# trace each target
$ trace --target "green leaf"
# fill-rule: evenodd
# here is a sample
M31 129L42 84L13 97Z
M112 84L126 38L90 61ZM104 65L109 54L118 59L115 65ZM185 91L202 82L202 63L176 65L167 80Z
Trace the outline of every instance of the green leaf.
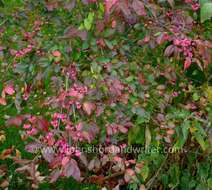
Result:
M201 133L196 132L198 133L194 133L194 135L197 141L200 145L204 152L206 149L206 144L203 137L201 137L203 136L199 134Z
M148 165L146 165L141 169L141 173L140 173L143 178L144 182L146 180L149 174L149 169Z
M190 125L190 123L187 119L180 127L180 128L182 132L182 137L179 133L178 138L178 139L176 143L174 144L173 148L175 149L179 149L183 147L187 139L189 131Z
M212 189L212 178L209 178L207 181L209 189Z
M200 96L196 93L194 93L192 97L194 101L198 101L200 98Z
M90 30L91 28L91 22L87 19L84 20L84 25L86 29L86 30Z
M210 0L199 0L199 2L201 6L201 7L206 3L208 3L212 1Z
M148 149L149 145L150 147L151 139L151 133L149 127L146 127L145 132L145 149Z
M91 13L91 11L86 19L84 19L84 27L87 29L85 30L90 30L91 29L94 17L94 13Z
M201 18L201 23L205 22L205 21L210 19L212 16L212 3L210 2L206 3L205 2L201 8L201 16L200 14Z

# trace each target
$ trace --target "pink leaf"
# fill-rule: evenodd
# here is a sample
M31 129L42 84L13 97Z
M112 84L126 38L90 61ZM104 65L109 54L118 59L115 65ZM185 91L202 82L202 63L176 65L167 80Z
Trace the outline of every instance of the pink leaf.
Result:
M91 115L91 114L95 109L96 107L94 103L88 102L84 102L83 105L83 110L88 114L86 115Z
M119 0L105 0L105 10L106 14L109 14L111 9L118 1Z
M135 178L135 174L134 170L130 169L126 169L125 173L124 178L127 183L131 181L131 180Z
M81 122L76 125L76 129L77 131L81 131L83 128L83 123Z
M168 57L172 55L174 52L174 45L169 45L165 50L164 55Z
M7 105L6 99L4 98L0 98L0 105Z
M169 40L169 35L166 33L161 33L156 39L157 44L161 45L163 43L168 40Z
M52 55L55 57L60 57L61 55L60 51L56 50L52 52Z
M70 160L69 157L64 157L62 160L62 166L65 166L69 161Z
M3 90L6 94L11 95L13 95L15 92L13 85L6 85L4 89Z
M120 132L124 133L124 134L128 132L128 129L125 127L121 125L118 125L118 128Z
M192 62L190 58L186 58L186 60L184 62L184 70L188 69L190 66Z
M8 119L6 123L8 126L15 125L16 126L20 126L22 123L23 117L21 116L16 116L16 117Z
M54 169L50 175L50 183L54 183L56 180L57 182L57 180L59 177L61 173L59 169L56 169L55 171Z

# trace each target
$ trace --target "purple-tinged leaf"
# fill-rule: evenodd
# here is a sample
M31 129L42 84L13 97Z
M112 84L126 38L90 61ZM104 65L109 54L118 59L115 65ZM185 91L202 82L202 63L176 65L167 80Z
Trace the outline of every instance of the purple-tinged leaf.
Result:
M78 181L80 180L80 170L76 161L72 159L65 165L64 170L64 174L66 177L70 177L71 176Z
M47 148L43 148L42 151L42 155L47 162L51 163L54 159L55 156L54 151L51 147L45 147Z
M145 16L146 15L146 11L144 5L144 3L138 0L133 0L132 7L136 13L137 15L141 16Z
M69 27L65 30L64 35L62 38L69 38L78 37L82 39L80 40L84 40L83 41L87 39L87 32L84 30L80 30L72 26Z
M59 177L61 173L59 169L55 169L57 170L53 170L50 175L50 183L52 183L56 182Z
M164 55L168 57L172 55L174 52L174 45L169 45L165 50Z
M25 150L28 152L32 153L36 153L41 147L42 149L42 144L37 142L33 142L31 143L30 143L25 146Z

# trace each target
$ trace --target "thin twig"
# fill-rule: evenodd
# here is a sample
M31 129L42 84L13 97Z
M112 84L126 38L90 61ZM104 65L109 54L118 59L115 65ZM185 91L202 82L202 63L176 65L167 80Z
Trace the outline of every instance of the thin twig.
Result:
M145 186L147 190L151 188L152 185L160 173L160 172L165 164L167 159L169 155L167 155L163 162L160 166L159 168L153 177L147 182Z

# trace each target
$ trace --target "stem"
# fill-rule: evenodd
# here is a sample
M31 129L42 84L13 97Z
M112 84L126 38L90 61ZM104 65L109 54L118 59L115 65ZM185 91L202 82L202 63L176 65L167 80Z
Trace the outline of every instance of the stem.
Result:
M160 173L160 172L164 166L166 162L169 155L168 154L164 160L155 174L146 184L147 185L145 185L147 190L150 189L153 184Z

